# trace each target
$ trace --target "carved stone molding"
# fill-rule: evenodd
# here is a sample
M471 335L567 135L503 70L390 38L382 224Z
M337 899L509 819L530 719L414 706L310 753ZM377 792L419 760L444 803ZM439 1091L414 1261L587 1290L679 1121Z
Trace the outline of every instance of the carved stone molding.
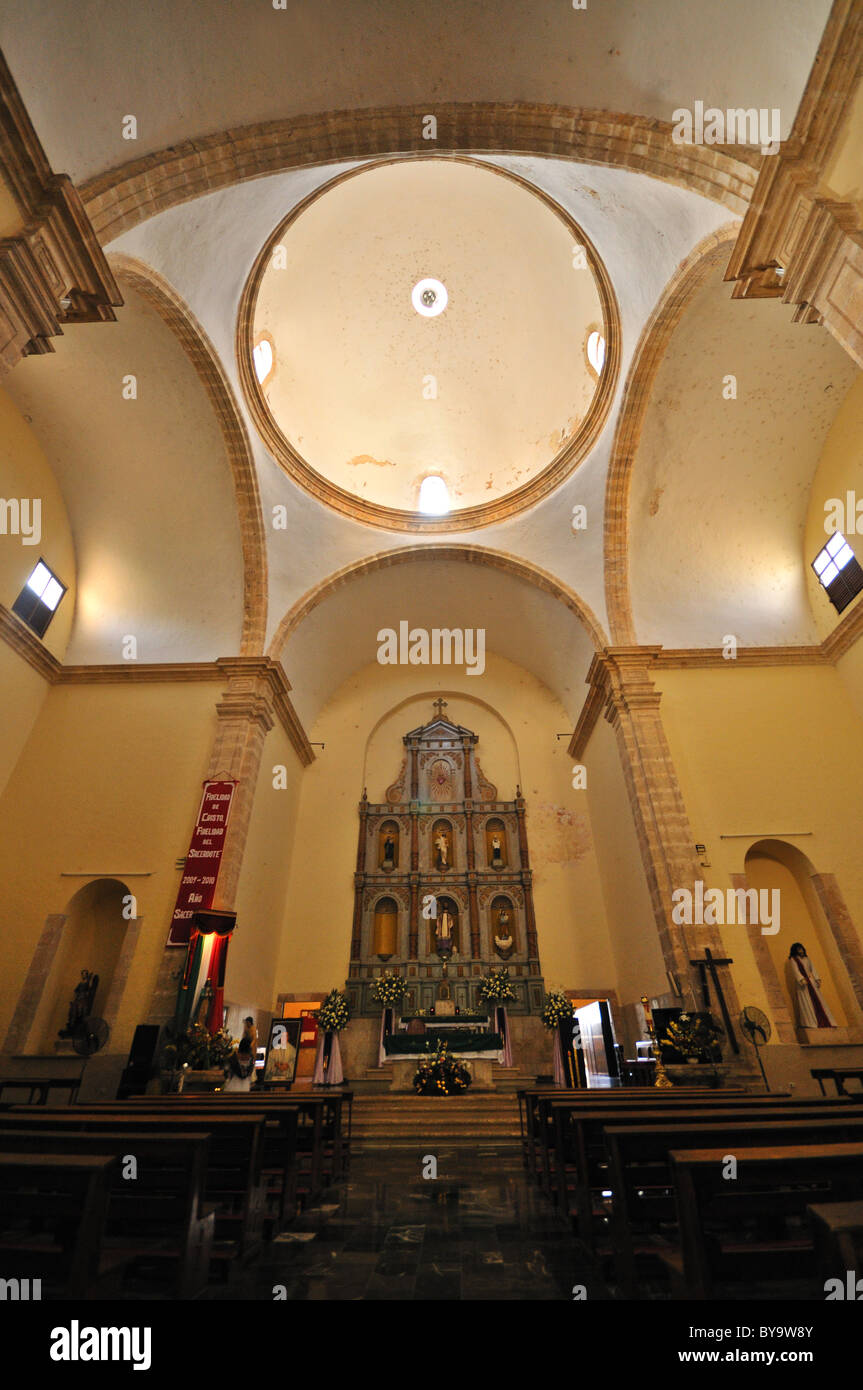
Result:
M53 173L4 59L0 53L0 168L3 180L17 206L21 224L19 231L0 240L0 377L23 356L54 351L50 339L62 333L64 324L115 320L114 308L123 300L77 191L68 176Z
M835 0L790 136L777 155L766 157L726 273L726 280L734 282L733 298L779 298L795 307L794 322L823 323L857 362L863 366L863 229L856 206L826 197L824 174L842 133L843 121L860 83L863 70L863 9L857 0Z

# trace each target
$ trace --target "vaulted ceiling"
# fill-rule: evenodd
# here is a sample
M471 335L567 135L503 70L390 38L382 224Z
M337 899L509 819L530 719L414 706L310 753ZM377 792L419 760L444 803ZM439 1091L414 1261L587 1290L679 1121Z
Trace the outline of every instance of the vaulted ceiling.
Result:
M803 526L811 483L828 428L857 373L823 329L794 326L781 304L732 302L721 277L740 220L725 201L693 189L671 161L665 177L621 167L611 145L584 161L502 151L466 144L458 163L429 147L375 158L340 159L335 146L314 165L231 182L195 197L183 190L106 245L126 298L117 323L75 329L52 356L24 360L5 385L38 434L65 493L78 555L80 597L67 660L117 661L119 635L140 630L147 661L202 660L269 645L283 657L302 717L312 719L336 684L374 657L375 634L389 616L429 627L486 626L491 647L530 668L576 714L592 649L614 633L606 597L606 491L625 411L647 390L631 475L628 576L636 640L673 646L717 646L728 631L750 644L811 642L814 632L803 573ZM356 110L358 131L385 109L434 111L454 102L538 104L606 113L607 121L669 123L675 108L693 103L780 108L783 135L789 131L829 10L828 0L728 1L705 40L705 9L686 0L490 5L291 3L283 10L251 0L218 8L193 0L140 4L33 0L0 16L0 43L53 167L108 198L118 167L193 140L202 152L225 130L234 150L267 150L269 123ZM295 212L293 278L250 325L272 332L283 371L264 394L294 450L345 490L403 510L433 462L456 477L457 506L493 500L500 508L422 533L339 507L285 466L250 406L241 313L245 285L275 233ZM545 476L594 391L582 354L584 328L596 313L570 272L557 278L550 262L572 246L571 227L584 232L609 280L607 404L588 447ZM713 260L663 342L661 366L648 384L633 367L679 270L703 249ZM406 295L419 263L454 287L453 303L440 320L414 321ZM421 328L438 329L430 367L442 389L439 434L424 435L422 386L408 406L405 386L426 360ZM421 558L380 569L373 557L418 548ZM129 371L139 380L138 402L123 401L118 380ZM143 289L150 280L174 310L160 315ZM509 507L506 498L527 479L538 491ZM726 373L737 375L737 401L721 396ZM323 586L341 570L352 576L330 595ZM261 587L260 611L250 619L247 595ZM497 558L489 568L466 555L481 549ZM122 138L126 116L136 116L136 140ZM573 508L585 507L586 526L573 530ZM313 598L287 633L285 618Z

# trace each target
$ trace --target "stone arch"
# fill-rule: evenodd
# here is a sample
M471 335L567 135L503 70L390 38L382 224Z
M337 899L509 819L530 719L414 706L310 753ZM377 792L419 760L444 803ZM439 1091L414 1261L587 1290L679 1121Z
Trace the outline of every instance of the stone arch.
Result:
M429 154L422 136L423 106L400 106L360 111L345 110L311 114L217 132L132 160L82 183L79 191L97 235L103 246L158 212L239 182L300 167L401 154ZM749 205L761 161L758 153L739 146L732 153L717 147L674 144L671 123L630 114L536 103L454 102L434 104L440 132L436 147L441 154L460 152L543 155L638 171L681 186L718 202L740 217Z
M120 1009L142 923L128 886L117 878L92 878L71 896L63 912L48 916L31 961L4 1044L4 1051L26 1051L30 1046L43 1053L53 1042L66 1020L66 1010L83 968L100 975L93 1003L93 1015L104 1019L113 1032Z
M833 875L819 874L806 854L799 847L781 839L767 838L753 842L745 851L745 874L731 876L736 888L778 891L781 914L779 932L763 934L759 928L750 928L750 938L755 944L756 959L771 1005L782 1004L793 1035L797 1021L785 977L785 964L792 942L802 941L823 982L825 996L838 1024L836 1041L849 1042L849 1029L863 1036L863 978L861 974L861 943ZM781 1007L776 1027L782 1040Z
M578 618L597 652L608 646L608 639L600 623L588 605L571 589L549 573L527 561L507 553L478 546L455 544L419 544L379 553L351 563L319 583L302 596L282 617L270 642L267 654L274 660L280 660L288 639L306 617L332 593L355 578L382 569L415 561L443 558L486 566L506 572L533 585L562 603Z
M240 655L258 655L263 651L266 635L267 611L267 553L257 476L247 431L232 389L221 365L216 351L203 328L182 299L165 279L145 263L126 255L111 253L108 260L119 282L128 284L152 306L179 341L203 385L218 423L231 469L239 519L244 571L243 622Z
M701 241L680 266L644 328L624 385L623 402L615 432L606 488L604 532L605 586L608 621L613 645L637 645L629 580L629 512L632 474L656 376L672 336L688 304L710 275L725 259L739 230L738 223L729 223Z

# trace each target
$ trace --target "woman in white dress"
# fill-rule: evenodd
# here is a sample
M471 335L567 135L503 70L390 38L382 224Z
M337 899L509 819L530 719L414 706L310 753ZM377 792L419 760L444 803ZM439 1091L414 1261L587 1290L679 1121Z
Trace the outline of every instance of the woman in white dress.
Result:
M239 1042L236 1052L231 1056L226 1069L226 1078L223 1088L224 1092L246 1092L250 1090L254 1069L254 1056L249 1038L245 1036Z
M796 1000L797 1025L804 1028L824 1028L837 1026L821 990L821 980L802 943L794 942L791 947L786 966L786 978L792 999Z

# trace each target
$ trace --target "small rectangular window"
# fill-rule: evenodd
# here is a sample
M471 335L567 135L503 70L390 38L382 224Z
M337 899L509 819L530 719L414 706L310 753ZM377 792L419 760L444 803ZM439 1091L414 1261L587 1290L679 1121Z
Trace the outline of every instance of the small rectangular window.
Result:
M836 610L841 613L863 589L863 569L843 534L837 531L812 561L812 567Z
M66 588L53 573L41 558L28 578L24 587L13 605L13 612L27 624L39 637L43 636L58 607Z

